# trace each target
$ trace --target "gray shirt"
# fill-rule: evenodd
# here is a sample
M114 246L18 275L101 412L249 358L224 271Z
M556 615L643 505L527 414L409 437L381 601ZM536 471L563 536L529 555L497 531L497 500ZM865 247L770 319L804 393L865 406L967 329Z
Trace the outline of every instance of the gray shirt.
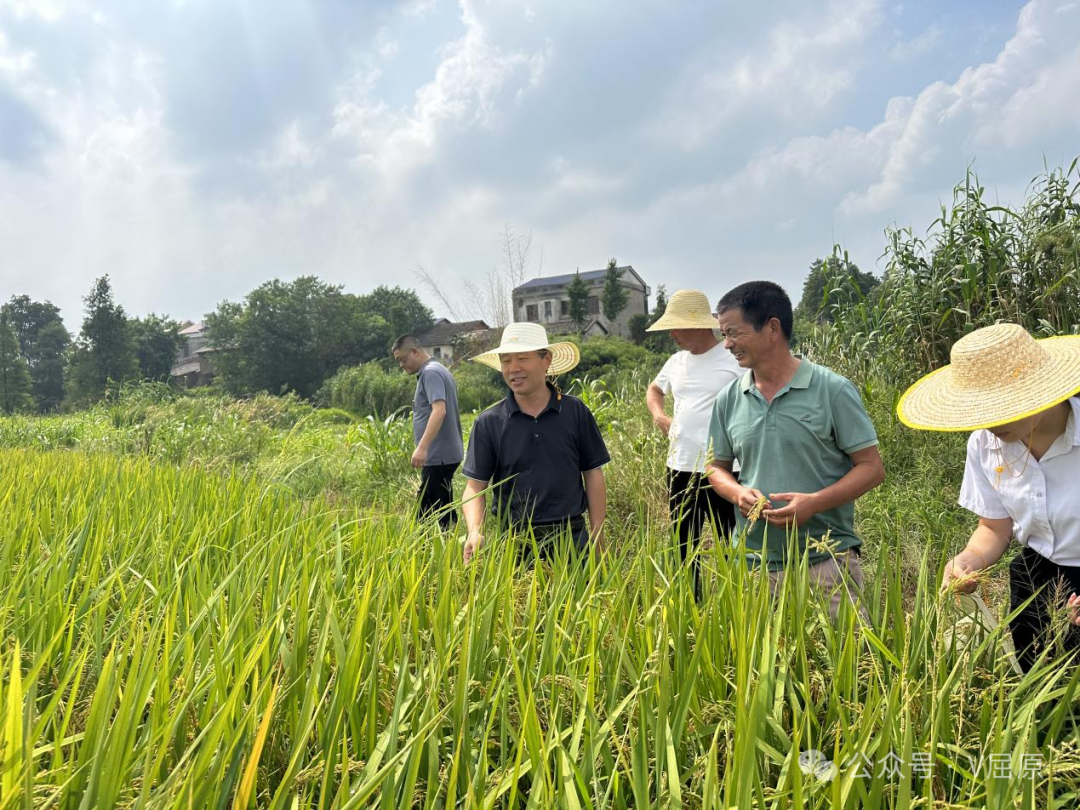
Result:
M413 424L414 444L419 444L432 413L432 403L442 400L446 405L445 418L428 451L425 466L459 464L464 456L462 434L455 381L449 370L436 360L430 358L419 372L413 406Z

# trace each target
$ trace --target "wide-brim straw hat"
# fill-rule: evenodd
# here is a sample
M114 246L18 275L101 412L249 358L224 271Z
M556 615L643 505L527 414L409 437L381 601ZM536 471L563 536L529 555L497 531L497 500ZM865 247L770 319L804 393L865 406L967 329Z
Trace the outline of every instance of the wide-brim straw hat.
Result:
M472 360L501 371L500 354L518 353L546 349L551 353L552 359L548 374L553 376L568 372L580 363L580 354L577 346L569 342L550 343L545 329L542 325L526 322L509 324L503 331L499 346L493 350L474 356Z
M663 315L653 324L646 329L651 332L678 329L718 329L718 323L712 312L707 296L703 292L696 290L679 290L674 292L668 301Z
M964 431L996 427L1037 414L1080 392L1080 336L1066 336L1035 340L1021 325L998 324L973 331L956 342L950 352L951 364L926 375L904 393L897 406L898 416L904 424L917 429L940 431Z

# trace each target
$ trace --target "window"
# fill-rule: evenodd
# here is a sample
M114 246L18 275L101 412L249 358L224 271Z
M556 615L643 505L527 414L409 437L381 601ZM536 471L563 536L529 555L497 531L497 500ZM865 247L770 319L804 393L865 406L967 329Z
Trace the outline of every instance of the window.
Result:
M550 322L552 318L552 302L549 300L544 302L544 314L546 322Z
M588 296L587 301L587 314L595 315L600 313L600 304L599 297L595 296Z
M536 304L530 304L526 306L526 320L532 322L536 322L539 320L538 313L538 308Z
M569 317L569 301L565 299L560 301L560 317Z
M433 356L437 359L442 359L442 348L438 346L434 348L434 352Z

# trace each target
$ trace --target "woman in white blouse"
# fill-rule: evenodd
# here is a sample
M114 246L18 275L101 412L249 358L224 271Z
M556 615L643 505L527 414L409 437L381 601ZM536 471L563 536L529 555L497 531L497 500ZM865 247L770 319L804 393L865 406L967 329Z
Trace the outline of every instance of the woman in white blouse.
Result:
M942 586L969 593L977 586L973 574L998 562L1014 536L1022 547L1010 564L1011 610L1029 602L1009 625L1023 669L1029 670L1057 637L1066 652L1080 648L1080 428L1080 336L1035 340L1018 325L1002 324L974 331L951 347L951 364L923 378L905 392L898 405L898 415L905 424L918 429L949 431L974 430L969 439L960 504L978 517L978 524L964 549L946 564Z

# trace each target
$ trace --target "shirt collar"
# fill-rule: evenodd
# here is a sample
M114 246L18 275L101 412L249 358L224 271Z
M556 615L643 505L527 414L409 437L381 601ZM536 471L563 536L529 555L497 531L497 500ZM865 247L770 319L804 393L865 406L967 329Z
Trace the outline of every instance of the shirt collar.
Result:
M561 413L562 401L551 382L545 382L550 394L548 405L541 412L538 416L550 410ZM507 396L505 401L507 410L509 414L520 413L521 409L512 390Z
M1071 410L1065 429L1065 436L1070 446L1080 446L1080 396L1074 396L1068 400ZM987 439L987 446L996 450L1002 450L1005 444L987 428L985 432Z
M805 389L809 387L813 373L813 364L804 357L800 355L795 355L800 359L800 363L795 372L791 381L781 391L792 389ZM754 386L753 370L748 370L743 376L740 381L740 389L742 393L748 393Z

